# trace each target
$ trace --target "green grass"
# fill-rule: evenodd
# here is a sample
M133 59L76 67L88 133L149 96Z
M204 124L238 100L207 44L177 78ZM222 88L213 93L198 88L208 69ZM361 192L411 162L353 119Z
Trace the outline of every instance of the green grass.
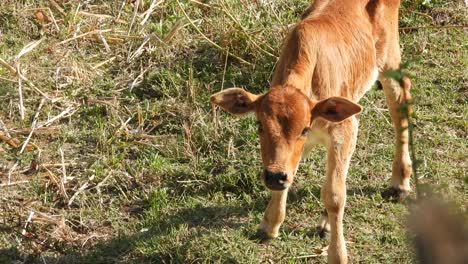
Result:
M60 2L63 14L48 1L2 1L0 5L0 57L12 65L19 63L22 73L40 90L56 100L46 100L38 115L38 123L46 122L73 105L73 111L32 134L33 150L20 153L18 149L0 140L0 185L11 181L19 184L0 188L0 262L53 263L131 263L190 262L255 263L261 262L300 263L326 263L326 257L305 257L328 244L313 232L323 207L320 201L320 189L324 176L324 150L319 148L303 161L288 199L288 213L279 238L268 245L261 245L250 239L262 217L269 195L259 179L260 159L254 117L236 118L216 109L216 116L208 102L209 96L223 88L239 86L258 93L266 91L288 25L295 23L309 3L305 0L260 2L256 1L206 1L201 4L189 1L165 1L158 5L145 23L141 26L142 17L138 15L129 32L134 6L126 3L118 20L91 17L78 11L118 17L122 1L95 1L79 7L79 1ZM468 36L465 30L436 28L401 31L401 44L405 61L410 61L416 114L415 125L416 156L422 161L419 167L420 182L429 185L445 198L454 202L458 211L466 214L468 188L466 171L467 163ZM360 103L365 107L360 117L360 132L348 179L348 195L344 225L350 259L355 263L412 263L413 250L406 228L408 205L389 202L381 197L390 179L393 153L393 131L382 91L375 87ZM21 143L25 141L42 97L23 81L25 120L20 120L18 83L2 79L18 80L6 69L0 66L0 117L11 136ZM401 27L468 25L467 11L462 2L424 1L402 16ZM91 35L63 44L59 42L95 29L113 29L102 34L109 44L108 52L99 35ZM34 8L50 8L57 23L43 23L36 18ZM38 46L18 60L14 58L25 45L41 37L45 38ZM141 14L149 8L151 1L143 0L137 14ZM32 210L34 214L24 237L21 233ZM220 46L211 45L199 32ZM412 5L404 2L402 12ZM63 172L61 149L66 168ZM68 180L60 187L65 174Z

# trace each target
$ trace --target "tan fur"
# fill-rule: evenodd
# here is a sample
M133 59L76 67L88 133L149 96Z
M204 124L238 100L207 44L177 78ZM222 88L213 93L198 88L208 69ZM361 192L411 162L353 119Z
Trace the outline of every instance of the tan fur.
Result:
M326 178L321 193L328 215L328 223L321 223L322 226L330 226L331 238L328 257L330 263L347 263L347 255L342 224L346 199L346 178L350 160L355 148L358 129L358 122L354 115L361 111L361 107L356 104L376 79L378 71L395 128L396 137L395 141L396 149L392 175L391 185L401 191L410 191L409 179L411 172L411 163L408 150L408 133L404 128L408 123L403 114L397 111L398 105L410 99L410 79L404 79L404 89L395 81L384 76L383 71L399 68L400 56L398 30L398 14L399 0L316 0L312 6L306 10L301 21L293 29L285 41L271 84L271 89L263 95L254 95L238 88L228 89L212 96L211 102L234 114L254 112L260 124L259 133L264 172L263 177L267 187L273 190L271 199L260 227L271 238L278 236L279 229L285 217L287 191L292 182L308 136L313 138L315 133L320 135L320 141L327 147L327 161Z

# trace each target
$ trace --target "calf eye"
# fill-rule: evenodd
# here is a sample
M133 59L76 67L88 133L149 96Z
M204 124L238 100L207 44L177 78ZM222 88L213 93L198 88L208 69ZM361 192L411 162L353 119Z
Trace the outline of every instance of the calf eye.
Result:
M257 122L258 129L258 133L262 133L263 131L263 127L261 123L262 122Z
M305 127L307 128L304 128L301 134L301 136L305 136L309 133L310 129L310 127Z

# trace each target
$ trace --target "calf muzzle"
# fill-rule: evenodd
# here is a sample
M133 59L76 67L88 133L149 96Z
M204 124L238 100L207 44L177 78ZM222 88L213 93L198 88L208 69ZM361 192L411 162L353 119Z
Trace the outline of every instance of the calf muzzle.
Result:
M264 180L266 187L272 190L278 191L286 189L289 185L287 181L287 174L282 172L273 172L266 170L264 172Z

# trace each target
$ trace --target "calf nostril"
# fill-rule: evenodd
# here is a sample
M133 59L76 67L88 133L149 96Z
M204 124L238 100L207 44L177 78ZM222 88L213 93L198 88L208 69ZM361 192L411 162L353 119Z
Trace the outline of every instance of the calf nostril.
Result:
M287 179L287 174L282 172L273 172L266 170L264 171L265 179L265 180L269 182L276 181L286 181Z
M284 173L278 173L280 174L279 177L280 180L286 181L287 177L288 176Z

